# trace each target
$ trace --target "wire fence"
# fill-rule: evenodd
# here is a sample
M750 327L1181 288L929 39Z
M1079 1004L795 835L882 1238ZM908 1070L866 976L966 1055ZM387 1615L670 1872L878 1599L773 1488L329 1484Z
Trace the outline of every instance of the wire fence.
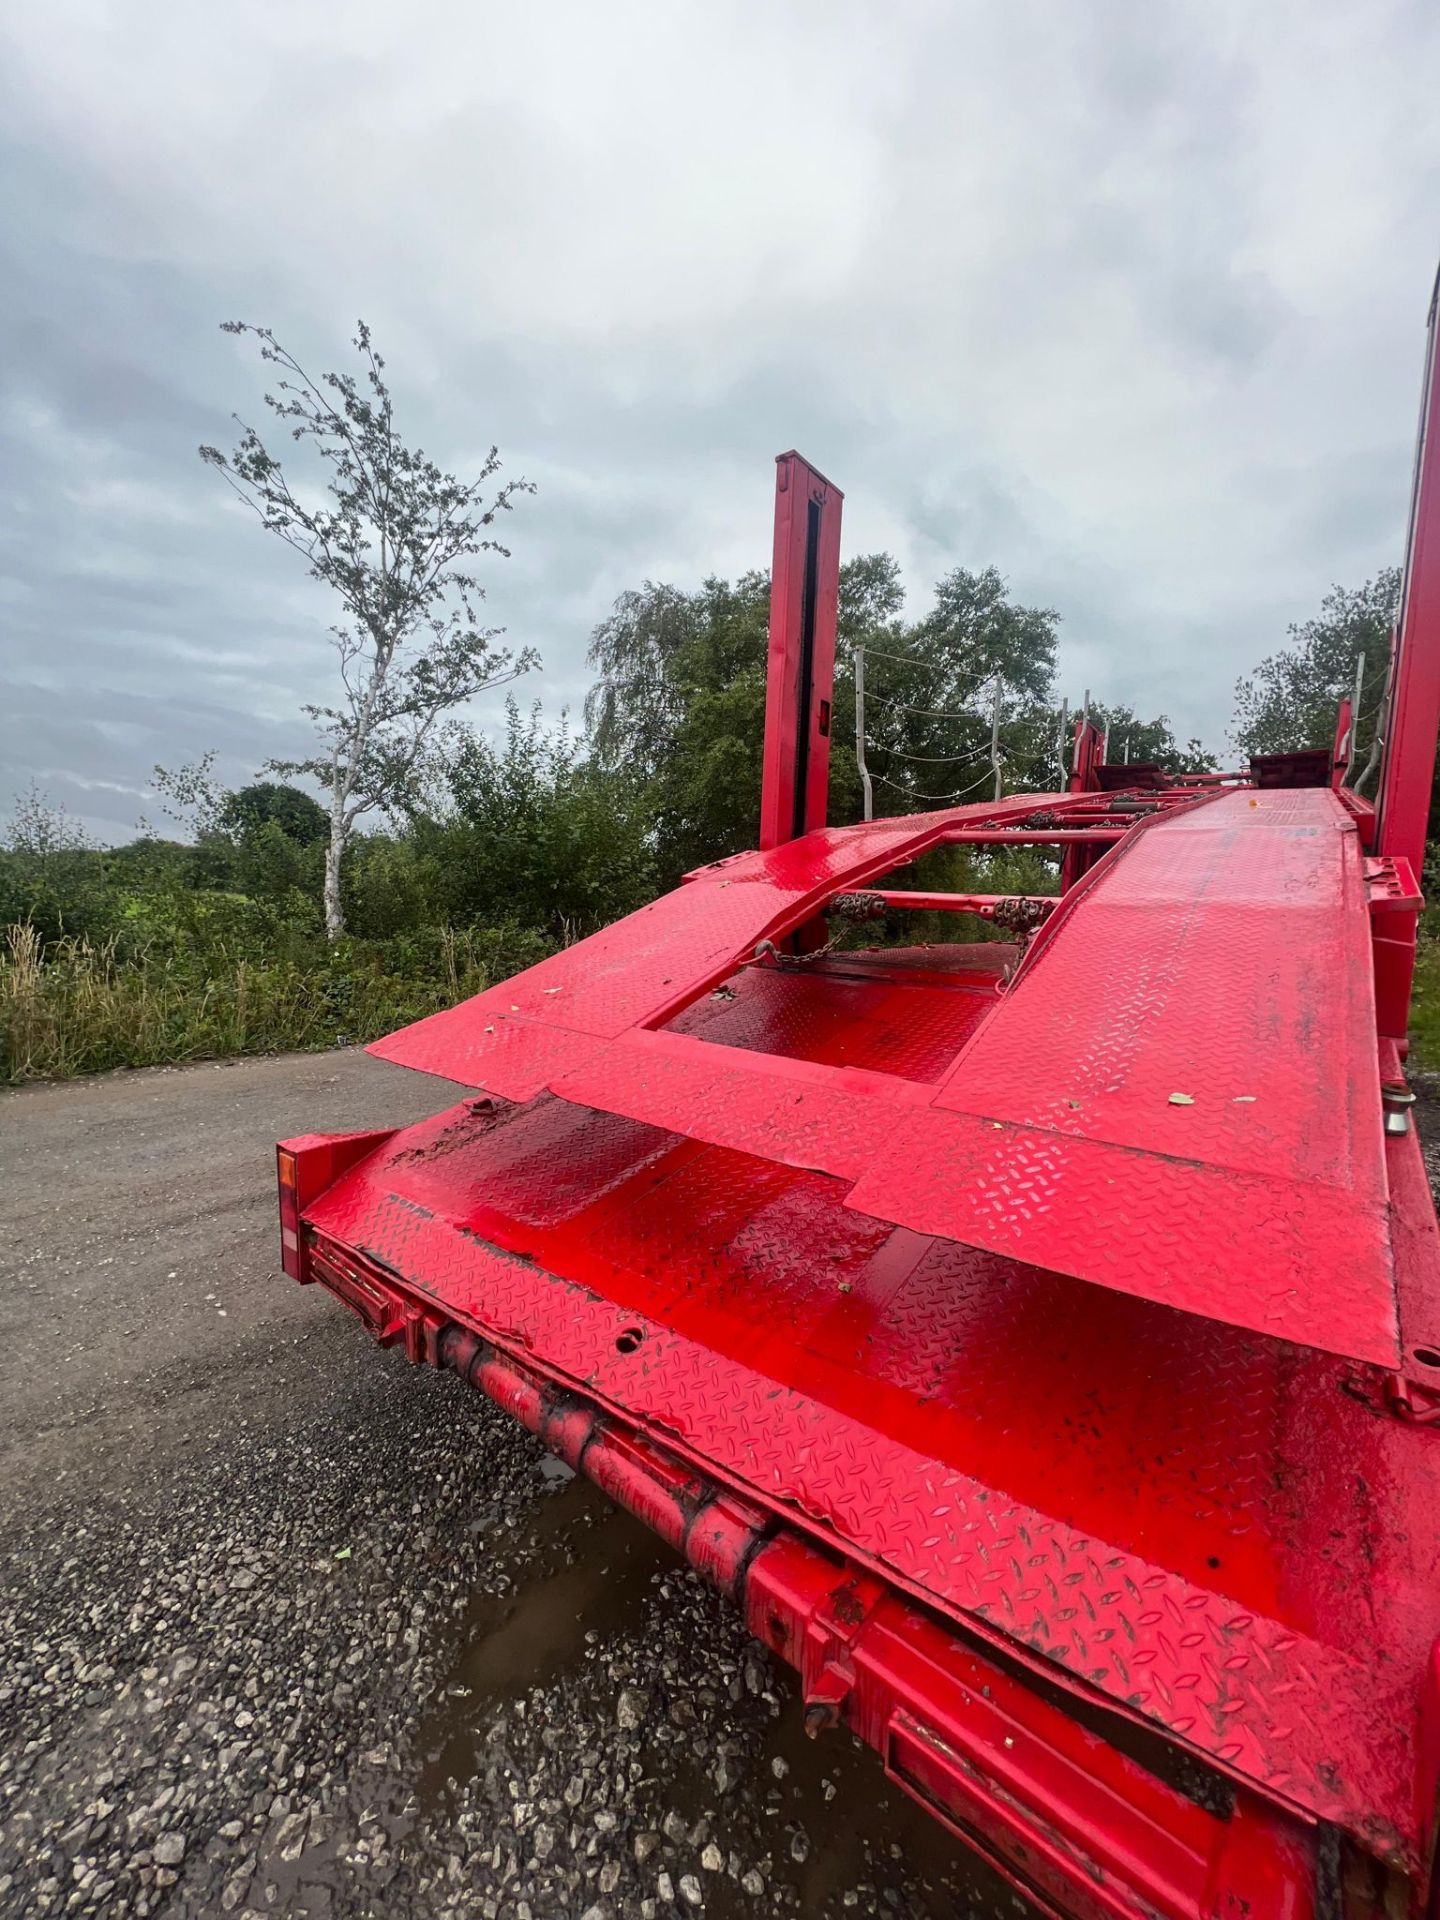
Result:
M880 750L896 758L919 764L942 765L956 765L965 764L990 755L990 747L988 742L968 752L956 755L945 755L937 756L918 754L877 742Z
M904 666L933 666L935 663L918 655L901 656L889 653L866 644L862 649L866 659L878 659ZM993 677L993 672L979 672L965 676L964 684L980 685L985 683Z
M912 788L891 780L883 775L872 772L869 777L877 783L903 794L910 799L929 806L946 804L963 798L990 784L991 776L989 770L969 786L948 794L924 794L915 792Z
M922 664L917 656L903 656L860 645L854 651L856 756L863 789L865 818L873 817L873 788L876 784L905 796L919 806L938 806L963 800L991 783L997 800L1003 792L1007 776L1034 777L1038 765L1053 769L1058 787L1066 782L1066 731L1070 704L1043 715L1002 715L1006 683L998 672L968 676L955 687L955 697L965 698L963 690L989 689L989 739L960 752L927 754L867 736L866 720L867 706L879 707L885 715L967 725L986 724L982 699L962 709L932 709L885 694L867 692L865 666L872 659L903 666ZM933 768L971 766L982 760L989 763L985 772L967 786L942 794L925 793L892 776L901 764ZM869 751L881 753L886 773L870 768ZM1090 697L1087 689L1083 711L1088 711Z
M865 661L873 659L901 666L935 665L917 655L900 655L866 645L855 647L856 755L864 792L865 818L873 817L872 784L878 784L922 806L939 806L965 799L993 781L995 799L1001 798L1007 777L1033 778L1038 769L1053 770L1057 787L1066 786L1073 724L1090 718L1090 692L1086 689L1082 705L1072 712L1068 700L1051 713L1003 716L1004 680L999 673L970 675L955 685L955 697L965 698L966 692L990 687L989 741L955 754L923 754L880 740L867 739L865 717L868 704L881 708L885 714L949 723L985 724L982 700L961 709L931 709L884 693L866 692ZM1359 697L1366 677L1363 653L1356 663L1348 753L1352 768L1359 737L1365 730L1371 733L1366 765L1355 782L1357 792L1365 785L1384 750L1382 736L1390 693L1390 667L1383 674L1378 697L1361 711ZM968 786L945 794L924 793L868 766L868 750L883 754L885 766L900 762L921 767L965 766L988 758L989 768ZM1130 765L1134 726L1113 731L1105 723L1100 757L1107 763Z
M891 699L887 696L870 693L866 696L869 703L879 705L891 711L902 712L912 716L944 720L961 720L974 717L972 713L962 709L951 711L926 709Z

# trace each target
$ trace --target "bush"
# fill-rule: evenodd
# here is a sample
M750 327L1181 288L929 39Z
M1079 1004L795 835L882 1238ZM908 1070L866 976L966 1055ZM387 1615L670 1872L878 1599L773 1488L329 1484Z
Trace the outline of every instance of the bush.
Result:
M642 785L623 775L602 775L580 759L566 730L544 731L536 710L526 720L512 701L503 746L457 728L451 736L437 817L414 822L411 835L434 919L459 924L511 921L542 928L555 939L574 939L635 910L656 895L653 815Z
M115 939L100 943L71 935L46 943L32 924L13 925L0 952L0 1081L11 1084L109 1069L365 1042L462 999L544 956L549 948L539 935L521 928L427 930L423 938L392 943L344 942L297 959L253 960L215 945L202 954L162 943L126 953Z

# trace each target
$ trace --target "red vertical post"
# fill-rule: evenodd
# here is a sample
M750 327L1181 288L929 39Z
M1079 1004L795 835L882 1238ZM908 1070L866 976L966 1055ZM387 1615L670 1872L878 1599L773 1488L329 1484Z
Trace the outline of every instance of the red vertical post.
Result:
M1068 782L1068 790L1075 793L1099 790L1097 769L1101 761L1102 743L1101 730L1083 716L1076 722L1072 758L1072 769ZM1060 890L1062 894L1068 891L1085 872L1097 856L1094 848L1072 843L1064 848L1061 861Z
M1071 772L1068 782L1068 790L1073 793L1099 790L1098 768L1101 763L1102 749L1102 731L1083 716L1075 725Z
M760 829L761 850L776 847L826 824L839 570L839 540L843 494L793 450L778 457L767 673L766 722Z
M1392 678L1383 772L1378 800L1378 854L1408 860L1416 878L1421 874L1440 720L1440 381L1436 378L1438 282L1431 301L1420 418L1394 672Z

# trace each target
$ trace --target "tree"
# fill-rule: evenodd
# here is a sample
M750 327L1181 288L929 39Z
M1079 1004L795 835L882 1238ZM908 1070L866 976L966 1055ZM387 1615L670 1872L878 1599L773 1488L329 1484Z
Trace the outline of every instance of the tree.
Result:
M470 727L451 728L428 817L412 822L412 837L428 869L445 917L453 924L497 925L514 920L562 939L586 933L642 906L654 897L654 824L644 784L624 770L604 771L581 755L564 722L553 728L544 727L538 705L525 717L509 699L505 739L497 744Z
M152 778L164 811L194 836L185 863L189 886L280 899L295 890L312 890L323 869L315 854L329 836L329 818L312 796L292 785L261 781L228 791L212 772L216 754L212 748L197 761L172 769L155 765Z
M15 795L11 819L0 843L7 850L38 861L55 856L93 850L94 844L82 824L69 814L62 804L54 804L33 780L25 792Z
M683 714L681 661L687 648L696 640L700 622L699 597L647 579L639 590L627 590L618 596L610 614L593 630L588 657L600 676L586 696L584 715L599 764L608 770L625 767L642 780L655 779L673 746L674 730Z
M654 822L657 877L662 888L675 885L686 870L756 842L764 730L769 574L756 570L733 582L710 577L694 592L652 582L618 597L611 615L594 630L589 658L602 675L586 702L586 718L598 770L623 775L644 790ZM890 638L903 598L896 562L885 553L847 560L840 573L834 706L837 715L853 712L852 655L857 640ZM831 817L839 821L859 817L859 784L849 730L837 724L831 750Z
M1001 762L1008 788L1054 787L1058 729L1052 703L1059 617L1053 610L1020 605L1010 600L1005 580L993 566L977 572L958 567L937 582L934 608L909 631L895 623L875 639L874 664L866 651L866 762L885 799L878 812L911 811L982 798L994 786L990 752L998 684Z
M252 783L226 794L218 810L217 825L221 831L242 842L259 835L266 827L274 827L299 846L316 846L328 837L328 820L324 810L310 795L293 785L262 781Z
M194 835L197 841L221 831L221 817L230 795L213 773L216 749L209 749L196 761L171 769L156 764L152 770L152 782L161 799L162 811Z
M853 743L854 653L863 642L867 660L867 744L883 812L910 811L987 786L995 676L1002 692L1002 748L1009 787L1054 784L1055 716L1050 707L1058 615L1014 603L998 571L956 569L938 584L933 612L916 625L903 621L904 591L892 555L858 555L840 568L829 818L839 824L861 817L861 788ZM590 657L604 677L586 707L597 763L605 770L626 769L647 783L654 810L659 884L674 885L684 871L756 842L763 748L769 579L758 570L732 582L710 578L693 594L655 582L620 597L611 616L595 630Z
M0 926L30 921L45 942L69 933L84 933L98 921L103 903L103 857L79 822L32 783L26 792L15 795L10 823L0 827Z
M342 858L360 817L373 809L402 807L415 789L437 720L483 690L512 680L537 662L532 649L515 654L497 647L500 630L481 627L477 613L484 591L465 563L481 553L509 553L489 531L520 492L534 491L524 479L496 483L501 461L493 446L473 480L462 481L399 437L383 363L362 320L353 343L361 361L361 375L330 372L315 380L267 328L227 321L222 330L258 340L261 360L282 370L276 392L263 395L266 406L319 465L327 503L315 505L307 480L291 481L256 429L235 415L241 438L228 457L212 445L198 449L270 532L296 550L339 601L343 616L331 629L339 661L340 692L334 705L306 705L320 740L316 753L302 761L269 763L269 772L310 775L328 793L329 833L324 872L325 921L332 941L345 931L340 882Z
M1162 714L1149 721L1140 720L1131 707L1122 704L1108 705L1091 702L1090 715L1091 721L1109 735L1108 753L1111 762L1126 762L1137 765L1154 764L1171 773L1217 771L1218 763L1214 755L1197 739L1193 737L1182 746L1175 738L1168 716Z
M1320 614L1288 628L1291 644L1264 659L1254 673L1236 683L1236 712L1232 732L1236 744L1246 753L1275 753L1331 745L1340 700L1353 689L1357 660L1363 651L1365 663L1356 737L1357 765L1364 764L1376 734L1389 660L1389 636L1400 588L1400 569L1387 567L1353 591L1335 585L1323 599Z

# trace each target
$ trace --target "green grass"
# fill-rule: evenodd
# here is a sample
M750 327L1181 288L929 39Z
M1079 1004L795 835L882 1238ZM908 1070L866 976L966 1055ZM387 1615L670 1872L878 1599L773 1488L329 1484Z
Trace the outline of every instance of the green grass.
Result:
M218 949L192 957L146 950L124 955L115 944L66 938L44 945L31 925L11 926L0 946L0 1084L69 1077L97 1071L365 1042L463 998L541 957L548 947L538 936L516 929L443 931L423 960L397 967L395 954L384 946L351 942L317 952L310 962L233 957Z
M1410 1023L1411 1050L1410 1064L1428 1073L1440 1073L1440 938L1422 933L1418 948L1413 990Z
M115 943L74 938L42 943L33 926L11 926L0 941L0 1086L105 1070L363 1043L460 1000L544 956L550 945L538 935L518 928L443 930L423 944L348 941L297 960L235 956L220 948L186 956L158 948L124 952ZM1411 1065L1423 1072L1440 1075L1440 931L1424 931L1419 942L1411 1017ZM965 883L988 882L988 891L1035 885L1041 876L966 874ZM906 939L928 937L911 928Z

